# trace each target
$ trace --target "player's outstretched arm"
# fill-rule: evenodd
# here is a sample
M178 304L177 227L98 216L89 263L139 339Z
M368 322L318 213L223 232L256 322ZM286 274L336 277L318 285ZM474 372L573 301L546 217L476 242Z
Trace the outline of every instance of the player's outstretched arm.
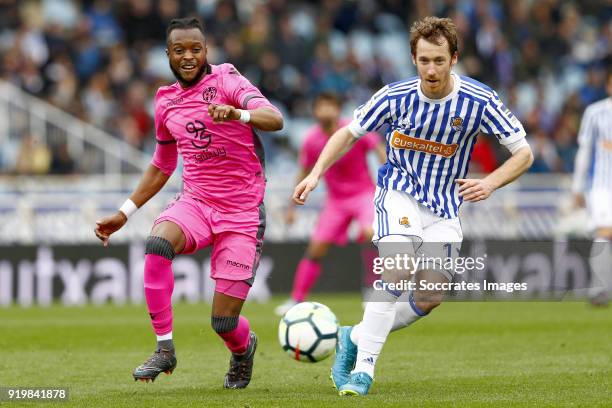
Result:
M250 118L249 124L258 129L264 131L278 131L282 129L284 125L282 115L270 108L261 107L253 110L249 110Z
M262 107L250 110L244 110L238 109L230 105L220 105L210 104L208 108L208 113L213 120L214 123L220 123L231 120L241 120L260 130L267 131L277 131L283 129L283 118L278 112L270 108Z
M316 187L321 176L340 158L346 153L357 140L352 134L346 125L336 131L329 139L309 175L300 182L294 190L293 199L296 204L303 205L305 202L309 193Z
M528 170L533 162L533 155L530 147L527 145L518 150L498 168L483 179L457 179L456 181L459 185L459 196L463 197L464 201L476 202L488 198L496 189L500 188L513 181Z
M146 170L137 187L131 195L129 199L135 205L135 209L139 208L152 198L156 194L157 194L166 183L170 176L164 173L158 168L151 164ZM129 211L129 209L126 210L122 208L112 215L104 217L96 222L95 235L102 241L104 246L107 246L110 235L117 231L127 222L128 216L124 211Z

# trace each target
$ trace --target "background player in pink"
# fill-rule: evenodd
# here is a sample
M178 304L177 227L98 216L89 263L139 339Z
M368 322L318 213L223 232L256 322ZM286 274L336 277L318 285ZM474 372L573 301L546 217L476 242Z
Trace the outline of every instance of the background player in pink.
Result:
M133 377L144 381L154 380L161 371L171 373L177 365L172 337L172 314L171 299L174 283L171 263L176 253L192 253L212 244L211 275L216 281L212 310L211 324L231 352L230 367L224 382L225 388L244 388L250 382L257 338L250 328L248 320L240 314L259 262L265 225L263 202L265 179L261 145L254 129L273 131L283 128L283 119L277 109L245 78L231 64L211 65L206 61L207 49L203 28L196 18L172 20L167 30L167 56L177 82L159 89L155 99L155 118L157 145L153 160L136 189L119 211L98 221L94 233L107 245L109 236L125 224L130 214L143 205L161 189L176 168L178 152L182 155L184 166L183 174L184 192L156 220L146 244L144 279L145 297L157 340L157 350L147 361L134 370Z
M348 238L348 229L353 219L360 225L360 241L370 242L373 234L372 223L374 215L373 202L375 186L368 169L367 154L374 149L383 164L386 159L385 147L377 133L369 133L353 145L350 151L330 168L324 177L328 193L326 200L304 256L297 267L291 297L275 309L275 314L284 315L295 303L303 302L321 274L321 262L332 244L344 245ZM351 122L340 118L342 107L340 99L332 93L321 93L315 100L313 106L313 114L318 123L308 130L300 156L300 167L298 182L309 174L329 138L337 129ZM291 200L287 214L287 224L293 224L295 217L295 203ZM369 257L364 256L364 263Z

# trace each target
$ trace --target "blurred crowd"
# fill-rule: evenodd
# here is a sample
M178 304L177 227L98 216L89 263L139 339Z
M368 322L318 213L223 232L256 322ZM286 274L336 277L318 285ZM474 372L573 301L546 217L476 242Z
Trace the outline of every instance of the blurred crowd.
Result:
M612 51L612 5L609 1L515 0L439 0L435 1L367 0L288 1L284 0L0 0L0 79L7 81L147 152L153 149L152 99L158 86L173 82L165 54L165 27L172 18L196 14L205 25L210 63L231 62L285 113L286 128L267 142L271 162L294 157L303 126L310 118L312 97L322 91L333 91L345 98L347 115L383 84L417 74L410 59L408 38L411 22L426 15L449 16L456 22L460 35L460 58L456 71L473 77L497 89L503 100L525 125L536 158L532 172L572 172L580 119L585 106L606 96L603 81ZM0 172L37 173L70 173L78 169L64 142L53 146L25 132L13 160L0 161ZM504 154L494 141L481 137L474 153L473 169L488 172L498 165ZM31 150L34 143L39 151L37 165L18 159Z

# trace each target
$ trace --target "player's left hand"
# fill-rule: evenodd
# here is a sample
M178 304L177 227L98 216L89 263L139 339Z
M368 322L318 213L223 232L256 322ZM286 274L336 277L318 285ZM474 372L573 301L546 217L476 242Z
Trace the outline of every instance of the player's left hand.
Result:
M310 192L315 189L318 184L319 178L311 173L296 186L292 197L295 203L303 206Z
M459 196L463 198L464 201L475 202L483 200L488 198L495 191L495 187L484 179L458 179L455 181L459 186Z
M214 123L220 123L225 122L231 120L240 120L240 113L237 109L230 105L221 105L209 104L208 109L208 115L212 118Z

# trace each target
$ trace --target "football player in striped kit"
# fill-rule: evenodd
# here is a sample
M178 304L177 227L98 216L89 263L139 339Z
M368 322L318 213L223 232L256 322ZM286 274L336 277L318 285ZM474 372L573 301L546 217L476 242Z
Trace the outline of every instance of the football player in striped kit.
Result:
M606 306L609 302L609 292L612 285L612 112L612 68L608 69L606 84L606 89L609 96L588 106L584 112L578 137L579 149L576 156L573 188L576 204L581 207L587 206L590 219L590 226L594 233L594 239L590 256L590 264L593 275L589 296L591 303L596 306Z
M294 198L295 202L302 205L325 171L364 134L386 127L387 162L379 169L375 199L374 242L381 258L407 254L414 257L456 258L462 239L458 210L463 201L475 202L486 199L497 189L513 181L526 171L534 160L531 150L525 139L525 131L515 116L503 105L496 92L484 84L452 72L458 58L456 26L449 18L426 17L412 24L410 44L413 62L417 66L418 76L384 86L368 102L356 109L353 121L336 132L330 139L309 175L295 187ZM362 321L355 326L341 328L331 377L341 395L366 395L372 383L376 361L390 331L405 327L425 316L442 301L443 291L416 290L408 294L408 302L397 302L402 291L381 290L367 303ZM471 152L479 132L492 135L511 152L512 156L496 170L482 179L466 178ZM397 268L386 269L381 276L384 282L398 283L406 276L433 283L448 283L452 278L453 272L440 263L427 268L410 271Z

